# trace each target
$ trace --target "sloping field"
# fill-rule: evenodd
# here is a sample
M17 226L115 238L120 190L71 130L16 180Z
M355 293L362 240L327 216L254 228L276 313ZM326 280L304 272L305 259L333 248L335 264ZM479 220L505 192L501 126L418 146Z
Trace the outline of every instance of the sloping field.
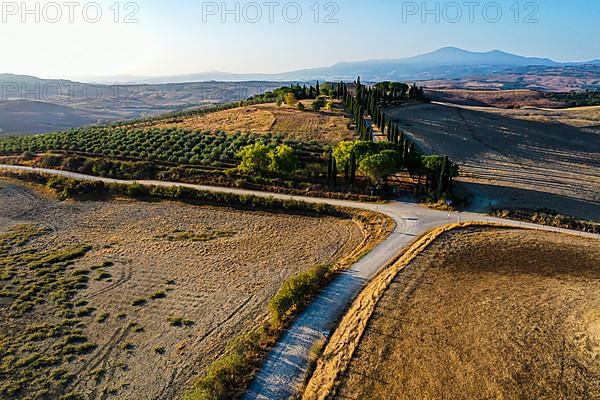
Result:
M486 208L490 205L533 208L546 207L579 217L600 220L600 135L589 130L554 122L546 123L511 118L513 110L503 110L496 113L437 104L427 104L389 110L388 114L416 141L418 147L427 153L446 154L461 164L462 176L459 180L469 192L476 195L475 202ZM565 112L582 113L589 118L590 110L579 109ZM551 110L546 113L560 112Z
M463 108L475 111L487 112L500 115L505 117L529 121L547 123L562 124L574 127L580 128L600 134L600 106L593 106L557 109L534 107L524 107L521 109L502 109L491 107L469 107L467 106Z
M347 369L339 381L336 399L352 399L597 399L600 395L600 241L566 235L506 229L466 228L444 234L397 275L378 303Z
M268 104L249 106L211 113L205 115L189 117L182 121L172 124L159 123L160 128L173 126L201 130L223 131L231 133L239 132L283 134L286 138L304 142L315 141L323 143L335 144L343 140L348 140L354 138L354 131L349 128L350 121L340 108L329 111L314 112L309 110L311 101L304 102L307 111L301 111L284 106L278 107L274 104Z
M0 398L59 398L62 394L75 392L87 399L111 398L128 399L176 399L195 376L221 353L226 343L267 314L266 304L288 278L318 263L332 261L352 252L363 239L359 226L352 221L244 211L167 202L146 203L129 201L93 202L60 202L18 185L0 182L0 314L3 321L0 331L1 365ZM66 263L56 257L65 249L91 246ZM19 224L26 224L26 228L6 236L1 235Z
M525 105L529 106L555 108L564 107L564 103L558 102L547 98L542 92L530 90L475 90L453 89L426 89L426 96L433 101L445 102L470 106L490 106L502 108L519 107Z

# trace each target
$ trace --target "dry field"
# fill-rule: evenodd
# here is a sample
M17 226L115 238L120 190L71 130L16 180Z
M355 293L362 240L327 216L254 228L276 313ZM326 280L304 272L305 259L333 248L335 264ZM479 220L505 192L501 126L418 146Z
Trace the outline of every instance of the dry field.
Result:
M600 106L595 106L555 109L531 106L520 109L501 109L493 107L471 107L467 106L463 108L475 111L488 112L510 118L544 123L549 124L561 124L573 127L581 128L588 132L600 134Z
M433 101L444 102L472 106L490 106L502 108L515 108L522 107L523 105L535 107L560 108L565 107L564 103L558 102L547 98L542 92L530 90L474 90L452 89L426 89L426 96Z
M266 302L278 291L283 281L317 263L332 261L354 250L363 238L360 227L352 221L243 211L166 202L147 203L128 201L94 202L61 202L22 186L0 181L0 298L3 323L0 329L1 397L18 387L28 388L14 395L21 399L39 390L37 398L58 398L60 394L76 392L86 399L173 399L221 352L228 341L267 314ZM83 250L78 254L64 253L74 249ZM51 391L42 397L43 387Z
M397 275L378 303L346 372L340 379L336 399L600 399L600 241L565 235L495 228L489 229L472 227L446 233Z
M600 134L589 129L583 129L554 121L547 123L517 119L514 114L527 110L497 110L493 112L488 108L473 109L439 104L428 104L391 109L388 113L410 135L414 138L419 148L426 153L446 154L461 164L462 176L459 180L464 188L475 196L475 202L485 209L491 204L500 207L550 208L578 217L600 220ZM550 110L546 113L574 112L586 114L586 110L560 111Z
M231 133L237 132L266 133L282 134L289 139L306 142L317 141L322 143L335 144L343 140L348 140L354 138L354 131L348 128L350 120L338 106L331 111L314 112L310 110L311 101L303 101L307 111L302 112L284 105L278 108L275 104L268 104L249 106L207 114L200 116L190 117L173 125L160 123L158 127L168 127L172 126L202 130L219 130Z

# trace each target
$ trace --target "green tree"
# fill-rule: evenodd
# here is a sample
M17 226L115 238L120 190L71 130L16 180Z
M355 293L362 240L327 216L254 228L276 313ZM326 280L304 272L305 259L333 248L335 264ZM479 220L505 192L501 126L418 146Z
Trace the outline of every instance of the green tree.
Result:
M268 152L268 158L270 161L269 169L273 172L280 173L290 173L294 172L297 168L298 163L298 159L293 148L287 145L282 144L278 146L274 149Z
M337 162L335 158L336 157L332 157L331 164L331 176L334 186L337 186L337 179L338 173Z
M300 111L305 111L305 105L304 107L303 103L299 102L298 103L296 108Z
M338 169L343 169L349 162L351 154L356 142L352 141L342 141L335 147L333 153L334 157L337 162Z
M239 171L246 174L262 174L268 171L271 161L269 155L270 151L268 147L261 143L257 143L243 147L236 155L242 161L238 167Z
M389 150L385 150L380 153L369 155L362 160L359 165L359 170L368 177L370 178L373 183L384 183L390 175L397 171L397 159L394 151Z
M285 104L289 106L290 107L295 107L298 102L296 97L295 94L290 92L285 94L284 99Z

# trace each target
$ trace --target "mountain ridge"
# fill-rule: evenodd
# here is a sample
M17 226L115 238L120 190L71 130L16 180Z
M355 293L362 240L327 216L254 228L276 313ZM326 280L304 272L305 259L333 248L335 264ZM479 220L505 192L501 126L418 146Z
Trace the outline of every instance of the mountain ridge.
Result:
M600 65L600 59L581 62L558 62L549 58L521 56L500 50L494 50L479 52L466 50L455 47L444 47L434 51L405 58L372 59L359 61L342 61L326 67L308 68L278 73L234 73L219 71L209 71L196 73L162 76L138 76L130 75L82 78L81 81L102 84L145 84L152 85L159 84L213 81L235 82L240 81L301 81L328 80L353 80L359 75L366 81L391 80L424 80L461 78L466 76L487 75L511 68L536 66L549 67L588 65ZM50 79L54 81L70 81L66 79Z

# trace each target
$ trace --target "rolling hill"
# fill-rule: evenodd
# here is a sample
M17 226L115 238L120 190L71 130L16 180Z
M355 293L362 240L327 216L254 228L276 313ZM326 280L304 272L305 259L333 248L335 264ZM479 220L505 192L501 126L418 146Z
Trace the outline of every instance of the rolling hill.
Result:
M154 84L211 80L234 81L260 80L265 81L311 81L316 79L325 80L353 80L360 75L364 81L453 79L476 76L485 76L494 75L504 71L527 67L548 68L572 67L581 66L597 66L596 75L600 76L600 61L596 60L587 62L560 63L547 58L525 57L497 50L485 52L474 52L452 47L445 47L429 53L401 59L386 59L351 62L341 62L328 67L307 69L273 74L238 74L216 71L193 74L159 77L128 77L94 78L101 79L125 80L131 82Z

